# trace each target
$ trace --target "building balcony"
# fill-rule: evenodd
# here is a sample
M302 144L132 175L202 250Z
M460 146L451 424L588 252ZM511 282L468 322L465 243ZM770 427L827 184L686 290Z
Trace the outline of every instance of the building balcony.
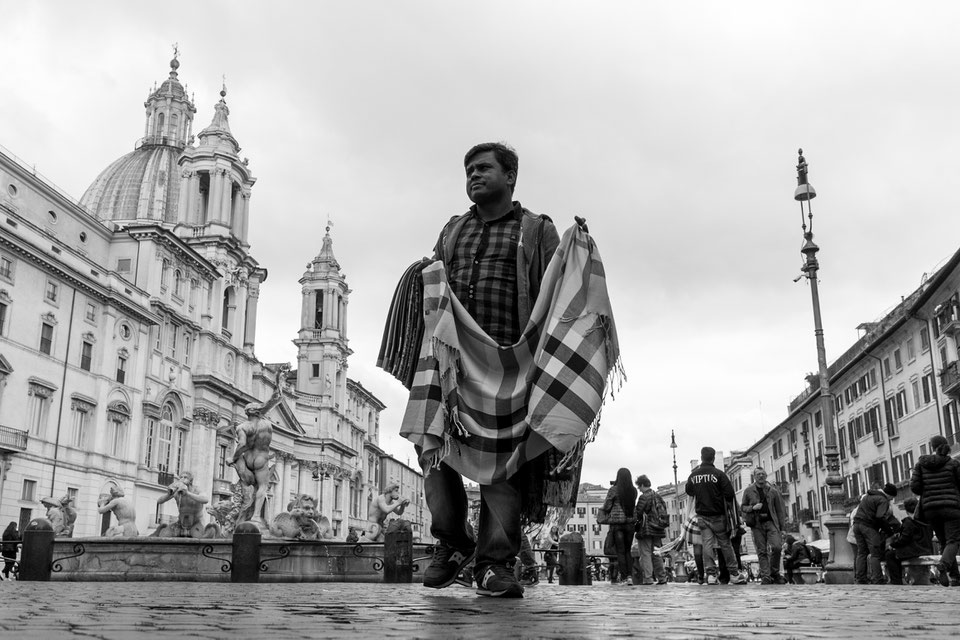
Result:
M940 383L942 392L946 395L954 397L960 397L960 368L958 368L958 361L955 360L946 365L940 372Z
M157 476L157 483L162 486L168 486L172 484L175 478L175 475L171 473L163 471L158 471Z
M960 332L960 317L952 314L939 318L940 326L941 334L954 335Z
M0 425L0 452L22 452L26 450L28 437L27 432Z
M805 523L814 520L816 517L812 510L808 508L800 509L798 520Z

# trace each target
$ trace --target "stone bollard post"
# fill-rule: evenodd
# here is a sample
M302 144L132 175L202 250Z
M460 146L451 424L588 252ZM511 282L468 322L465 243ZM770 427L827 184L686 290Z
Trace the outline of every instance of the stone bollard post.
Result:
M236 527L233 535L231 571L231 583L257 583L259 579L262 535L259 528L251 522L243 522Z
M385 533L384 550L384 583L411 583L413 579L413 550L412 531L409 526L395 525L400 520L393 520Z
M19 575L19 581L49 581L52 569L53 557L54 532L51 524L46 518L35 518L24 528Z
M590 578L583 537L578 532L567 532L560 539L559 565L561 570L559 574L559 584L565 586L572 586L589 585L593 582Z
M631 547L630 558L631 576L633 585L643 585L643 574L640 559L640 553L638 544Z

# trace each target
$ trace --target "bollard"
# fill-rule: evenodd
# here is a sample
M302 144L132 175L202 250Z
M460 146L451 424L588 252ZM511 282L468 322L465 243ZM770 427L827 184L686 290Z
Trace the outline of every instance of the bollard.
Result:
M262 535L259 528L251 522L243 522L237 526L234 532L232 542L231 583L257 583L259 579Z
M630 562L632 582L633 585L642 585L644 581L643 578L643 573L640 560L640 553L638 545L634 545L631 549L630 556Z
M19 580L24 581L50 581L53 558L54 530L51 524L46 518L34 518L24 530L20 563Z
M412 532L410 526L405 527L399 524L400 520L393 520L385 533L384 550L384 583L412 583L413 563Z
M584 543L582 536L576 532L567 532L560 538L560 552L559 563L561 570L559 577L559 584L563 586L573 586L588 585L592 583L589 576Z

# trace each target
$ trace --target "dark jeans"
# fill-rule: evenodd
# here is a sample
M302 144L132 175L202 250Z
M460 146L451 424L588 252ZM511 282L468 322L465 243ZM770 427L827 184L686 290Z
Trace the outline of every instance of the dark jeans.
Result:
M612 534L616 552L616 558L619 575L619 580L625 580L632 575L631 568L631 548L634 532L634 524L630 523L624 524L614 524L608 525Z
M854 532L857 542L857 552L855 562L855 579L858 584L884 584L885 582L882 572L881 561L884 555L885 537L881 531L860 521L854 521Z
M960 546L960 510L942 510L925 510L924 514L927 518L942 548L941 561L945 566L950 577L956 580L960 580L960 571L957 564L957 553Z
M480 485L480 505L478 531L475 538L468 521L468 502L460 474L444 463L438 468L429 469L424 480L425 498L432 517L431 535L444 544L457 549L468 550L476 546L475 575L480 575L491 565L512 566L520 549L521 543L520 509L521 497L515 481L516 476L508 481L491 485Z

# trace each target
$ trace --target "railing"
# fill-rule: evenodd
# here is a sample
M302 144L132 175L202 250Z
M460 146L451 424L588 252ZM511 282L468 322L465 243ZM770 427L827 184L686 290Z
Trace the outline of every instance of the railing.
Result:
M812 521L815 517L815 516L812 510L808 508L800 509L798 520L802 522Z
M940 373L940 382L942 391L946 394L955 396L960 389L960 370L958 370L958 363L956 360L946 365Z
M157 476L157 483L162 486L168 486L172 484L175 478L174 474L168 472L162 471L158 471Z
M0 449L9 450L25 451L27 447L28 436L26 431L24 431L0 425Z

